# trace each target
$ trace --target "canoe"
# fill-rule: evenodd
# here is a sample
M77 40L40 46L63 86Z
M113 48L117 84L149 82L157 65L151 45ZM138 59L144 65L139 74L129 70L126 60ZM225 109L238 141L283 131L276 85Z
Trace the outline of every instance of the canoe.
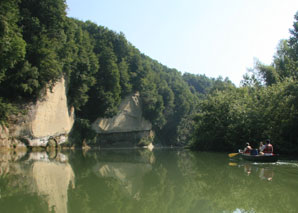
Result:
M245 160L256 162L276 162L278 159L278 154L270 155L253 155L241 154L241 157Z

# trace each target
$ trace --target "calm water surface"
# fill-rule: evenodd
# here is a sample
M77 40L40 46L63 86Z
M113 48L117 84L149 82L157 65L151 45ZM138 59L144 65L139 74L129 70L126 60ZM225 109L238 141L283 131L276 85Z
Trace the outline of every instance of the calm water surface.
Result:
M205 212L298 212L298 161L280 161L276 163L259 164L246 162L240 160L231 161L226 154L193 152L186 150L158 149L151 152L147 150L119 150L82 151L54 152L14 153L0 152L0 212L31 212L83 213L108 212L134 212L138 213L147 212L161 213Z

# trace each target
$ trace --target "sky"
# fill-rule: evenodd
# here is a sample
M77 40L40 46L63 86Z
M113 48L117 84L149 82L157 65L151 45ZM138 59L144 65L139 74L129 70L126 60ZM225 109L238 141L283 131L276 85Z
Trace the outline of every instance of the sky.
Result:
M146 55L170 68L175 68L183 73L204 74L209 77L228 77L235 85L239 85L248 68L252 68L256 59L267 65L271 63L278 44L280 40L290 38L289 30L293 24L295 14L298 10L298 0L292 0L83 0L66 0L68 7L67 12L68 16L84 21L89 20L99 25L104 26L118 33L123 32L128 41Z

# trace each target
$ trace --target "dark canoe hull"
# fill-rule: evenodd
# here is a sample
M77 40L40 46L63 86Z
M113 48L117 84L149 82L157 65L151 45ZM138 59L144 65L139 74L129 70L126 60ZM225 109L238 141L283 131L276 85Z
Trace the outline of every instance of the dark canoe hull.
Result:
M256 162L276 162L278 159L278 155L276 154L270 156L262 155L249 155L241 154L241 157L245 160Z

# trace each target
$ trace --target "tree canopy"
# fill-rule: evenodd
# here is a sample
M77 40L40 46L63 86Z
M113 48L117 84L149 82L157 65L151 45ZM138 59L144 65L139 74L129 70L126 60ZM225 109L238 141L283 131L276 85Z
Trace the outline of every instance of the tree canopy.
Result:
M208 94L207 99L199 101L199 109L195 117L195 129L192 141L192 146L197 149L206 150L234 151L244 147L245 142L250 142L256 149L260 141L270 139L275 147L276 152L298 154L298 134L297 136L298 112L297 104L298 96L297 89L298 83L297 79L298 67L298 11L294 17L293 29L290 29L290 38L286 40L281 40L278 46L271 65L266 65L257 60L254 67L245 74L240 88L233 88Z
M297 83L298 79L298 13L294 16L294 23L288 39L280 41L271 64L266 65L257 60L254 67L243 77L242 85L238 88L227 78L210 78L206 76L180 72L161 64L142 53L128 41L123 33L118 33L89 21L84 22L66 16L66 5L65 0L1 0L0 7L0 122L6 122L10 115L21 110L21 104L35 101L42 96L45 87L52 87L60 77L66 78L67 86L68 105L76 108L77 125L82 124L82 129L88 128L93 121L100 117L110 117L116 114L122 98L134 92L139 91L143 108L143 116L151 122L156 133L156 141L166 145L188 145L201 150L224 150L239 149L247 140L255 145L261 140L270 138L279 152L298 153L298 137L297 133L298 107Z
M145 118L151 121L159 139L168 145L176 143L178 125L182 119L186 119L189 115L195 111L198 101L197 91L191 88L200 88L205 91L216 80L211 80L206 77L199 82L193 83L197 77L193 76L187 78L178 71L165 66L143 54L126 39L124 33L117 33L90 21L83 22L66 16L66 4L64 0L5 0L0 2L0 45L1 49L0 54L0 103L1 107L0 116L1 121L7 120L10 114L16 112L20 103L34 102L43 95L44 88L53 86L58 79L64 76L67 83L68 104L75 107L78 121L87 126L99 117L110 117L116 114L121 98L133 92L140 92L143 105L143 114Z

